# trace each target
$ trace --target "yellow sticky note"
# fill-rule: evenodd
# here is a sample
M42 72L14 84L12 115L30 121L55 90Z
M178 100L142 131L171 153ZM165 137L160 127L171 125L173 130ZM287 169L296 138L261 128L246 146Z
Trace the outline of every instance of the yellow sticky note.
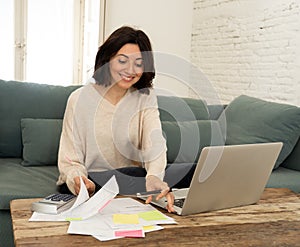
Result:
M137 214L114 214L113 217L113 222L116 224L139 224L139 219Z
M80 221L83 219L81 217L75 218L69 217L64 220L69 221Z
M156 210L152 210L154 211L149 211L141 213L138 214L139 217L147 221L162 220L168 219L163 215L163 214Z
M143 226L143 230L146 231L153 230L156 228L152 225L148 226Z

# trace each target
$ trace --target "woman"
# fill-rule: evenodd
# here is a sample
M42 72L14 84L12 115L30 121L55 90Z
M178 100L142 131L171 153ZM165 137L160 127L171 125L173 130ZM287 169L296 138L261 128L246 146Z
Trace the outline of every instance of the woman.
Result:
M146 191L158 190L162 191L156 198L166 197L168 203L167 208L169 212L174 211L173 206L174 196L169 191L168 185L163 181L166 165L166 144L162 134L156 96L152 87L152 81L155 75L154 64L151 44L148 37L143 31L124 26L114 31L99 49L96 58L93 79L90 83L73 92L69 97L65 113L59 151L58 164L60 175L58 181L58 185L66 184L69 190L74 194L79 194L81 176L90 194L95 193L96 185L88 176L88 172L102 172L109 175L113 171L118 174L123 174L123 179L119 182L120 191L127 191L125 187L130 187L139 190L136 182L131 179L146 175L144 179ZM150 195L146 201L148 203L153 199Z

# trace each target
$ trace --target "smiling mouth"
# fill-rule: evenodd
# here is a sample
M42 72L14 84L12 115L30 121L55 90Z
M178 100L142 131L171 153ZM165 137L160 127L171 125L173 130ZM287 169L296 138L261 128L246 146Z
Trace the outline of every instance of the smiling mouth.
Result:
M121 77L124 81L129 82L133 80L134 78L134 76L127 76L120 74Z

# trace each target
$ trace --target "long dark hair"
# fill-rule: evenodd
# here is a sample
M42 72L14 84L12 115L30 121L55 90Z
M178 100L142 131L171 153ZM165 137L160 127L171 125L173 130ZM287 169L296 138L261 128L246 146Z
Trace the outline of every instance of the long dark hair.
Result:
M129 43L138 45L142 55L143 63L144 70L142 75L138 82L132 85L142 93L149 93L149 88L153 86L152 82L155 76L155 72L153 55L150 41L148 37L143 31L132 28L128 26L123 26L113 32L103 44L99 48L96 56L94 69L94 73L93 77L96 81L96 83L101 85L108 86L111 84L111 76L109 68L109 63L111 58L117 54L117 53L124 45Z

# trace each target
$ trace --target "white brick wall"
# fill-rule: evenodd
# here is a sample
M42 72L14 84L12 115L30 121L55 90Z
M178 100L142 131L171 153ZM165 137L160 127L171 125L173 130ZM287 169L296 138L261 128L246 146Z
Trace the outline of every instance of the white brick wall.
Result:
M211 83L213 90L197 76L192 76L192 87L210 102L216 102L216 95L222 103L228 103L239 95L244 94L272 101L292 104L300 106L300 0L194 0L194 7L191 52L191 60L204 74Z

